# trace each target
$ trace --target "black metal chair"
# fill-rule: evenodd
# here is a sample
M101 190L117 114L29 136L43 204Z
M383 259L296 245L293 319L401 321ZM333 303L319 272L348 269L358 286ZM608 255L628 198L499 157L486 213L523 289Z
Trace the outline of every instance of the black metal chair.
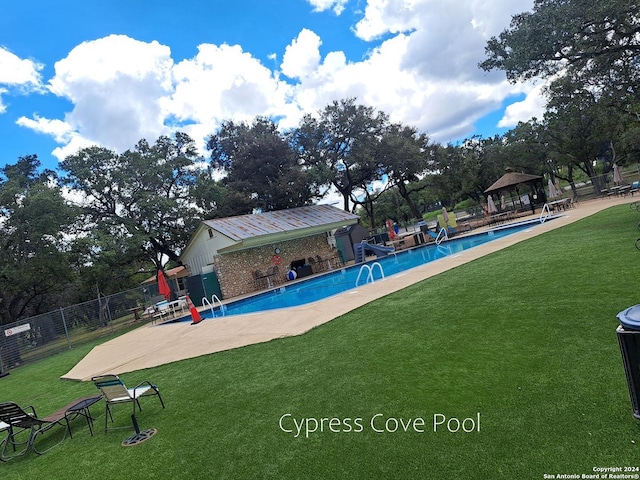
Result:
M315 257L316 263L314 267L314 269L318 269L315 271L319 272L323 272L327 270L327 267L326 260L321 257L320 255L316 255Z
M71 435L68 416L58 413L42 418L38 418L34 407L30 406L23 408L13 402L0 403L0 421L7 425L6 429L8 433L7 437L0 443L0 460L6 462L31 450L38 454L44 453L63 441L66 437L67 432ZM43 450L39 450L35 445L36 437L54 427L56 425L64 426L64 433L60 441Z
M267 287L266 274L258 270L254 270L252 273L253 283L254 289L259 290L259 289L263 289Z
M274 265L267 268L266 275L268 279L268 283L270 283L274 286L278 285L282 283L282 279L279 274L279 269L278 265Z

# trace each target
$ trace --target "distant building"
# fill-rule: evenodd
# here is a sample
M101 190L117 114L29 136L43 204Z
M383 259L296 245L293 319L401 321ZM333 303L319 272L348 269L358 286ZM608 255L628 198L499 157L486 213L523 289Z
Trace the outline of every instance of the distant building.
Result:
M186 287L186 278L191 274L185 266L179 266L163 271L171 288L178 296L184 295ZM148 286L150 289L149 293L152 298L160 296L157 284L157 276L155 273L141 283L144 287Z
M358 216L329 205L314 205L278 211L208 220L203 221L198 227L180 257L181 262L193 276L187 278L187 285L193 300L199 302L201 295L210 299L214 293L220 298L229 298L242 295L287 281L287 271L292 267L304 267L299 272L307 275L314 265L317 271L331 267L330 259L337 257L337 250L331 246L332 232L346 226L357 224L359 220Z

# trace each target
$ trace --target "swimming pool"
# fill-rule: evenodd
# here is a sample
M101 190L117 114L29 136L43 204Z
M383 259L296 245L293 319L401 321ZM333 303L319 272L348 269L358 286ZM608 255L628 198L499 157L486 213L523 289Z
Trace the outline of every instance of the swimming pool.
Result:
M225 316L244 314L302 305L310 303L336 295L374 281L450 256L500 238L530 229L540 224L539 220L530 220L502 226L484 232L447 240L438 245L432 243L414 248L392 253L385 257L369 261L363 264L352 265L312 278L290 283L251 297L226 304L221 308L217 301L213 307L200 312L203 319ZM191 321L191 317L187 316L164 323L172 323L178 321ZM555 217L548 217L548 221Z

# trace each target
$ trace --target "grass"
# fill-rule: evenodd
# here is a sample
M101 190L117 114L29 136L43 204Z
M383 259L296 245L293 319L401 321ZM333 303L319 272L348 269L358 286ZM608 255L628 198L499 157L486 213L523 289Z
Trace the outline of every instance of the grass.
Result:
M618 312L638 302L637 267L640 252L634 249L639 214L622 205L459 267L371 303L299 337L286 338L123 375L128 385L147 378L159 384L167 407L163 412L155 398L147 399L138 418L142 429L157 427L158 435L136 447L122 447L119 443L133 432L129 430L102 432L104 417L102 403L92 410L98 416L94 438L80 419L73 424L75 436L41 457L31 454L0 465L0 474L7 479L51 478L70 479L135 477L161 479L309 478L538 479L547 474L592 474L595 466L640 466L640 424L632 418L630 402L615 333ZM0 381L0 398L34 405L42 415L95 390L91 384L58 381L89 349L88 345L15 370ZM480 431L452 433L441 427L434 433L432 422L435 413L462 420L476 417L480 413ZM384 430L384 423L425 419L424 431L375 432L369 422L377 414L375 428ZM311 427L325 418L322 430L296 436L294 421ZM128 425L129 407L117 408L116 423ZM286 414L284 426L293 432L280 430L279 419Z

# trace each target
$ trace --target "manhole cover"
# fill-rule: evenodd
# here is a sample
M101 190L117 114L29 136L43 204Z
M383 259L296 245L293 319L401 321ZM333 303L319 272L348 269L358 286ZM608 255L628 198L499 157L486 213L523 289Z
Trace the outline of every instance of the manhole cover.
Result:
M148 429L135 434L129 437L122 442L122 446L134 446L144 442L152 437L157 433L157 429L153 428L152 429Z

